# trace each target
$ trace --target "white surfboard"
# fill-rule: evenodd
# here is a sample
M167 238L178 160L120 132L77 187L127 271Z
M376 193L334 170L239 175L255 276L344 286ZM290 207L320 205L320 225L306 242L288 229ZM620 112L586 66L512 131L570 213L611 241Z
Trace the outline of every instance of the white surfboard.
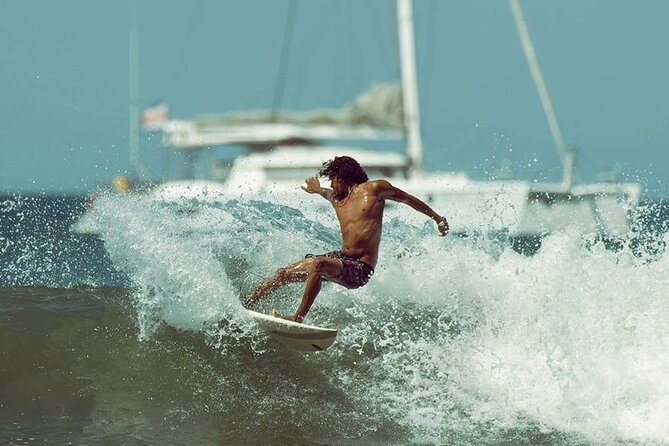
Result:
M285 345L291 348L303 351L317 351L324 350L333 344L337 335L337 329L324 328L286 320L265 314L247 310L250 316L273 338Z

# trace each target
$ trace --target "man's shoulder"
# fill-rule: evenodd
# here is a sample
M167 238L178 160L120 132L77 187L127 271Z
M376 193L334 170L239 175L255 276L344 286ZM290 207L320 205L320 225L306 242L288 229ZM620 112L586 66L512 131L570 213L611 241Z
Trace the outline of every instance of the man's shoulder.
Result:
M384 179L377 179L368 181L362 184L364 192L366 193L380 199L386 199L391 198L394 196L396 189L390 182Z
M376 191L388 190L393 188L392 184L388 181L384 179L378 179L374 180L370 180L362 184L364 188L371 190Z

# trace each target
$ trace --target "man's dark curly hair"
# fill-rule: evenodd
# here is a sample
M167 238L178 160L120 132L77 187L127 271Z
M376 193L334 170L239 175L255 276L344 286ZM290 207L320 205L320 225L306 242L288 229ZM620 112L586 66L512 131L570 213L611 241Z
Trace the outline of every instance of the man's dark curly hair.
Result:
M368 177L365 171L356 160L348 156L339 156L331 160L325 162L319 173L320 176L326 176L331 180L337 178L350 187L352 187L368 181Z

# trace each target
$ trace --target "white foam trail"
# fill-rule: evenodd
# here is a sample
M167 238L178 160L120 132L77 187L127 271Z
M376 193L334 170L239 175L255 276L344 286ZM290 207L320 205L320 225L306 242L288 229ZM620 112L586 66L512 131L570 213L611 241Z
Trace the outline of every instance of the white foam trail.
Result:
M394 409L407 425L418 429L420 441L438 441L448 430L470 430L474 425L489 423L501 430L538 424L542 429L570 433L597 441L669 441L669 426L660 420L669 418L669 339L668 266L667 255L647 264L626 251L614 253L598 245L589 250L573 233L550 236L535 257L523 257L508 249L498 259L468 244L448 242L448 247L426 240L409 240L420 243L420 255L385 261L373 285L366 289L373 301L357 300L356 317L362 318L380 306L392 306L395 302L413 303L412 310L430 317L413 326L394 331L393 341L375 345L381 354L369 367L382 369L389 385L371 390L376 400ZM393 325L393 313L371 323ZM360 332L369 328L360 323Z
M162 321L179 329L200 330L204 324L229 316L240 313L241 309L235 303L237 298L221 264L217 259L210 245L204 244L202 236L189 238L188 234L201 223L199 218L189 218L187 228L182 225L183 216L170 209L137 197L108 197L98 199L96 206L97 226L101 228L105 246L116 266L128 272L133 281L141 338L149 338ZM219 216L222 225L226 223L224 216Z
M309 322L340 326L338 341L325 355L305 357L307 361L323 362L332 372L332 383L356 401L410 428L418 442L440 443L452 433L470 433L478 429L533 429L562 432L595 441L669 442L669 353L669 256L661 253L651 261L633 255L630 249L612 253L600 244L587 244L575 233L566 232L548 237L537 254L527 258L496 242L437 237L435 227L415 228L395 221L386 221L380 259L371 283L358 291L326 285L309 315ZM219 206L194 204L192 212L154 205L138 198L121 202L111 199L98 210L105 229L103 237L114 262L129 271L137 288L138 312L144 336L149 336L161 321L182 329L198 330L222 318L244 324L238 294L248 292L265 276L311 252L324 252L336 248L339 241L335 227L322 226L294 211L261 203L227 203ZM288 299L276 298L272 303L295 308L301 289Z

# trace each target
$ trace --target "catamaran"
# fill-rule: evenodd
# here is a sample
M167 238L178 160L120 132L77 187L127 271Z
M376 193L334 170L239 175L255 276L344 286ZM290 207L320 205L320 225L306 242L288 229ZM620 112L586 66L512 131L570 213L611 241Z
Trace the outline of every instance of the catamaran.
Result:
M585 234L594 234L606 238L625 238L629 228L629 211L638 204L641 188L638 183L576 183L573 179L573 152L564 144L536 58L518 0L510 0L521 41L563 165L563 181L538 183L516 180L473 181L463 172L436 172L423 169L423 146L420 130L420 115L411 0L397 0L397 17L401 84L376 84L346 107L334 110L319 109L303 112L271 111L247 111L218 116L195 117L187 119L169 119L163 108L158 119L147 121L147 128L162 133L162 145L177 151L192 153L215 146L243 146L247 150L229 163L216 164L211 179L164 181L144 193L156 200L167 202L191 201L266 200L290 206L314 206L309 196L300 198L298 186L304 179L314 175L325 161L339 155L348 155L358 160L372 178L386 178L395 185L421 198L448 216L452 232L463 234L505 233L510 239L537 238L570 226ZM405 152L347 146L342 143L353 140L362 142L405 141ZM81 232L95 231L88 214L73 226ZM416 223L414 214L399 207L392 212L411 223Z

